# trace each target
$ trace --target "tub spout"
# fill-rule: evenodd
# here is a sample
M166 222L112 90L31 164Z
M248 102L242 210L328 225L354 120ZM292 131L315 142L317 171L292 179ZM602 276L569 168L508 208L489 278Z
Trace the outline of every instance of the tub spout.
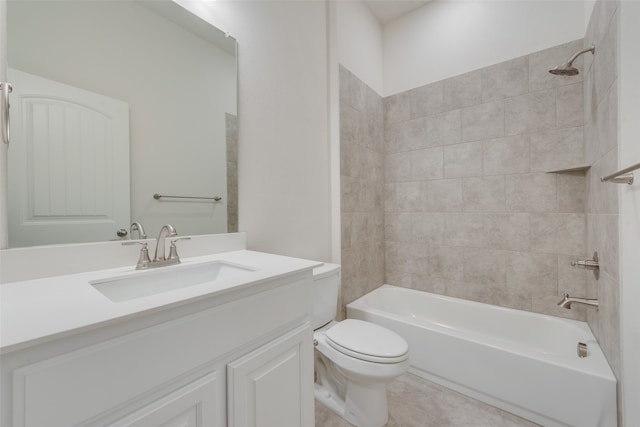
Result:
M575 303L587 305L592 306L598 308L599 304L598 300L594 299L578 298L570 297L569 294L565 293L562 300L556 304L562 308L571 309L571 304Z

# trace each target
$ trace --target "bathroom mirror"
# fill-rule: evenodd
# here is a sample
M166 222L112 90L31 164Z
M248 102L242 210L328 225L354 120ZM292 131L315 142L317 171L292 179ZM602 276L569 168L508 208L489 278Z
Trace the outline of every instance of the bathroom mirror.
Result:
M139 238L128 231L134 220L142 224L149 237L155 237L163 224L172 223L180 235L223 233L237 230L237 112L237 68L235 40L170 0L138 1L108 1L8 0L7 5L7 29L8 75L14 89L11 99L12 141L8 151L9 172L9 247L63 243L74 243Z

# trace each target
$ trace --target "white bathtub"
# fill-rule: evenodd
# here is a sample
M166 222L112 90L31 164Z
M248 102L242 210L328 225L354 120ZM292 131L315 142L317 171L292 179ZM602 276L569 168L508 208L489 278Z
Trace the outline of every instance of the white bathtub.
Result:
M586 323L485 304L387 285L386 284L346 306L348 317L374 322L397 332L409 342L411 369L412 373L545 426L612 427L617 425L616 392L616 381L590 329ZM577 354L578 341L588 345L588 356L580 359Z

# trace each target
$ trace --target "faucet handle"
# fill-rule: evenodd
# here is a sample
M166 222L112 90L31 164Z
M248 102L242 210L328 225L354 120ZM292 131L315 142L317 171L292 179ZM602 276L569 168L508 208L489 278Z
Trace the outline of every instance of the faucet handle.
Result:
M171 260L177 260L178 263L179 261L179 257L177 253L177 251L176 242L180 240L191 240L191 237L178 237L180 238L172 239L170 241L169 255L168 259Z
M144 269L148 268L148 267L151 262L148 251L148 246L147 242L131 241L127 241L122 243L123 246L127 246L132 245L139 244L142 246L137 264L135 269Z

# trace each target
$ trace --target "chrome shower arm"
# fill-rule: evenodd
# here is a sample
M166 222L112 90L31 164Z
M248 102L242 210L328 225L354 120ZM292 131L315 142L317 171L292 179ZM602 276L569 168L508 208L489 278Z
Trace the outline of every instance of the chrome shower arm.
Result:
M592 44L592 46L590 48L582 50L583 51L578 52L571 57L567 62L570 65L572 65L575 60L581 55L588 52L595 54L595 44Z

